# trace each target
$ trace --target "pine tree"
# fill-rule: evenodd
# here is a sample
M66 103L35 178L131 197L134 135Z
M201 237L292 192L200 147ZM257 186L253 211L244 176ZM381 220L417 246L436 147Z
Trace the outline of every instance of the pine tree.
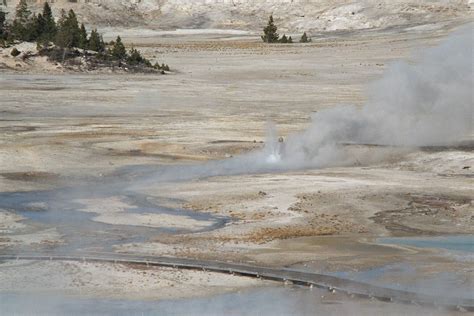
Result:
M269 18L268 24L267 25L264 29L264 35L261 36L262 40L267 43L273 43L278 42L279 36L277 32L277 27L274 23L273 17L272 14Z
M293 40L291 36L289 36L288 39L288 43L293 43Z
M28 6L26 0L20 0L16 8L15 16L15 20L16 20L22 23L27 23L31 14L31 12L28 8Z
M52 41L56 35L57 30L56 23L53 16L51 8L48 2L45 2L43 7L43 11L41 15L42 17L42 31L40 37L40 39L47 41Z
M58 22L58 30L55 39L55 44L63 48L70 48L79 46L80 32L81 32L79 27L77 18L74 11L71 9L66 17L65 11L62 11L61 16Z
M88 42L88 49L92 51L95 51L101 53L105 50L105 44L102 38L96 29L94 29L93 31L92 29Z
M115 58L119 60L122 60L126 58L127 57L127 53L124 45L120 37L121 36L117 36L116 40L114 43L111 53L111 55Z
M87 49L88 47L88 45L87 32L83 23L82 22L80 29L79 38L79 42L78 47L82 49Z
M67 18L66 11L63 9L61 9L60 16L57 23L58 28L63 25L65 24Z
M23 39L23 40L30 41L34 41L38 39L42 32L44 26L43 19L41 14L35 15L37 14L33 14L29 19L25 27L25 35Z
M31 12L28 7L26 0L20 0L16 8L15 18L13 22L11 30L13 39L24 40L30 40L30 25L31 19L30 21Z
M127 62L131 65L138 65L144 63L145 59L142 57L140 52L134 48L132 47L130 50L129 55L127 59Z
M45 21L43 16L41 13L35 16L34 17L35 30L38 38L42 36L44 32L45 26Z
M284 34L279 41L281 42L279 43L288 43L288 39L286 35L287 34Z
M307 43L311 41L311 39L307 36L306 32L304 32L300 40L300 43Z
M71 41L71 47L78 47L79 45L80 33L80 29L78 21L75 12L71 9L68 13L67 21L67 25L68 31Z
M54 39L54 43L58 46L62 48L66 48L70 47L70 40L68 35L67 26L67 17L66 13L64 9L62 9L61 12L59 19L57 23L57 30L56 35Z
M0 40L4 40L6 36L7 33L6 28L5 21L6 23L6 14L2 9L0 6Z

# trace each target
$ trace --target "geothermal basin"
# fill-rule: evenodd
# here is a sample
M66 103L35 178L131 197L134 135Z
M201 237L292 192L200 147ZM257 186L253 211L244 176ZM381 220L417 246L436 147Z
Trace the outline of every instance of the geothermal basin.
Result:
M472 237L474 233L472 171L474 159L472 133L463 133L472 103L462 97L465 90L453 90L428 104L440 105L428 121L406 119L427 111L422 107L413 113L408 105L425 104L416 92L403 85L406 73L438 73L413 52L441 46L460 26L447 23L427 30L399 29L333 34L299 46L264 46L251 36L241 35L236 39L202 35L148 38L141 44L147 54L166 54L168 64L179 65L179 71L165 76L134 74L50 74L2 72L0 78L0 294L1 314L28 314L32 311L45 314L156 314L242 314L311 315L317 312L338 315L350 312L357 314L465 314L473 298ZM234 265L328 276L313 284L237 273ZM355 281L374 288L415 293L409 301L373 293L360 294L349 288ZM181 260L233 266L234 271L213 271L208 264L182 270ZM408 89L399 99L385 93L383 107L377 107L387 84ZM446 304L418 306L422 295L446 299ZM408 58L415 68L392 68L391 63ZM443 111L446 98L461 106ZM169 265L153 266L149 262L163 258ZM379 81L379 89L369 90L367 85ZM386 73L402 72L401 78ZM411 121L421 124L394 125ZM446 128L439 128L440 116ZM443 144L433 143L432 135ZM103 262L89 259L110 258Z

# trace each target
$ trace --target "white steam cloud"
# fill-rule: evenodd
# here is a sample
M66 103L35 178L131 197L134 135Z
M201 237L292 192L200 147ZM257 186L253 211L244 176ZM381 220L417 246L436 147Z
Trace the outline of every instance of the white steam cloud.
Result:
M289 137L285 145L281 163L291 167L300 165L321 166L331 162L344 161L347 157L341 156L341 143L367 143L400 146L448 145L463 140L472 133L473 77L472 25L468 28L455 33L437 47L428 50L417 58L416 64L401 62L392 65L381 79L370 87L369 101L361 109L354 106L338 107L321 111L313 115L311 126L302 133Z
M316 168L353 163L356 159L344 144L377 144L393 146L400 148L434 145L447 145L459 142L472 136L473 84L473 54L472 45L473 24L454 33L436 47L428 49L422 54L415 57L416 63L399 62L392 65L386 72L384 77L370 86L368 102L363 107L351 106L341 106L320 111L313 115L310 127L302 132L288 137L284 142L278 136L274 127L269 128L265 149L222 161L214 161L200 165L173 167L160 170L148 178L154 181L170 181L213 176L307 168ZM383 157L368 157L373 161Z

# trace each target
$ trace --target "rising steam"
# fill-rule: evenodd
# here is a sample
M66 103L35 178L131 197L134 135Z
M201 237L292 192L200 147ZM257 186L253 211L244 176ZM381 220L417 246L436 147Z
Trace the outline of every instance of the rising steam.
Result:
M468 28L455 33L440 45L427 51L416 58L417 62L413 65L403 62L393 64L386 72L383 78L372 85L369 90L369 100L361 109L354 106L338 107L320 111L312 116L312 123L308 129L301 133L289 137L285 145L281 163L290 167L301 165L323 166L330 162L344 161L347 157L341 156L341 143L367 143L400 146L446 145L463 140L472 133L473 78L472 41L472 25Z
M419 56L415 56L415 63L399 62L392 65L385 73L384 77L370 86L368 102L363 107L351 106L341 106L316 112L312 117L309 128L300 133L288 137L284 142L279 138L275 128L270 125L265 149L223 161L213 161L203 165L184 166L161 169L149 178L157 181L183 180L202 177L306 168L316 168L354 163L354 158L345 145L352 143L359 144L380 144L401 148L434 145L447 145L464 140L472 135L473 84L472 37L472 24L469 27L455 33L437 47L431 48ZM376 160L381 157L370 157Z

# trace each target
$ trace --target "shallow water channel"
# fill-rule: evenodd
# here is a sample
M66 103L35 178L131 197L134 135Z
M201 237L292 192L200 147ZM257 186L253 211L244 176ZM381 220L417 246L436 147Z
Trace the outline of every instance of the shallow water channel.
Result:
M458 299L474 299L474 276L471 269L462 269L449 271L435 272L437 263L426 260L420 260L416 262L402 261L372 268L366 270L350 271L341 271L330 274L340 277L389 288L404 290L436 296L450 297ZM459 235L453 236L413 237L380 238L375 241L380 244L407 246L418 248L428 248L440 251L440 254L452 260L465 263L474 263L474 235Z
M175 234L208 231L222 227L230 219L200 212L194 212L161 206L158 199L132 192L117 193L113 191L105 192L91 188L66 188L49 191L7 192L0 193L0 209L11 211L24 217L24 221L30 228L26 233L32 233L54 227L59 233L64 242L54 246L54 251L68 253L78 250L111 251L113 246L134 242L144 242L153 237L157 237L160 233ZM169 227L165 223L158 227L149 227L141 225L120 225L103 223L93 220L98 214L93 212L85 212L80 210L87 207L81 203L80 199L107 199L109 198L118 198L127 204L126 213L137 214L165 214L185 219L189 218L204 224L196 229ZM16 246L14 250L18 252L30 250ZM35 245L35 251L41 250L41 246ZM51 245L47 245L44 250L51 250Z
M388 238L380 238L376 241L382 244L389 244L411 246L419 248L436 248L449 250L454 251L469 252L474 253L474 235L458 235L456 236L448 236L426 237L410 237Z

